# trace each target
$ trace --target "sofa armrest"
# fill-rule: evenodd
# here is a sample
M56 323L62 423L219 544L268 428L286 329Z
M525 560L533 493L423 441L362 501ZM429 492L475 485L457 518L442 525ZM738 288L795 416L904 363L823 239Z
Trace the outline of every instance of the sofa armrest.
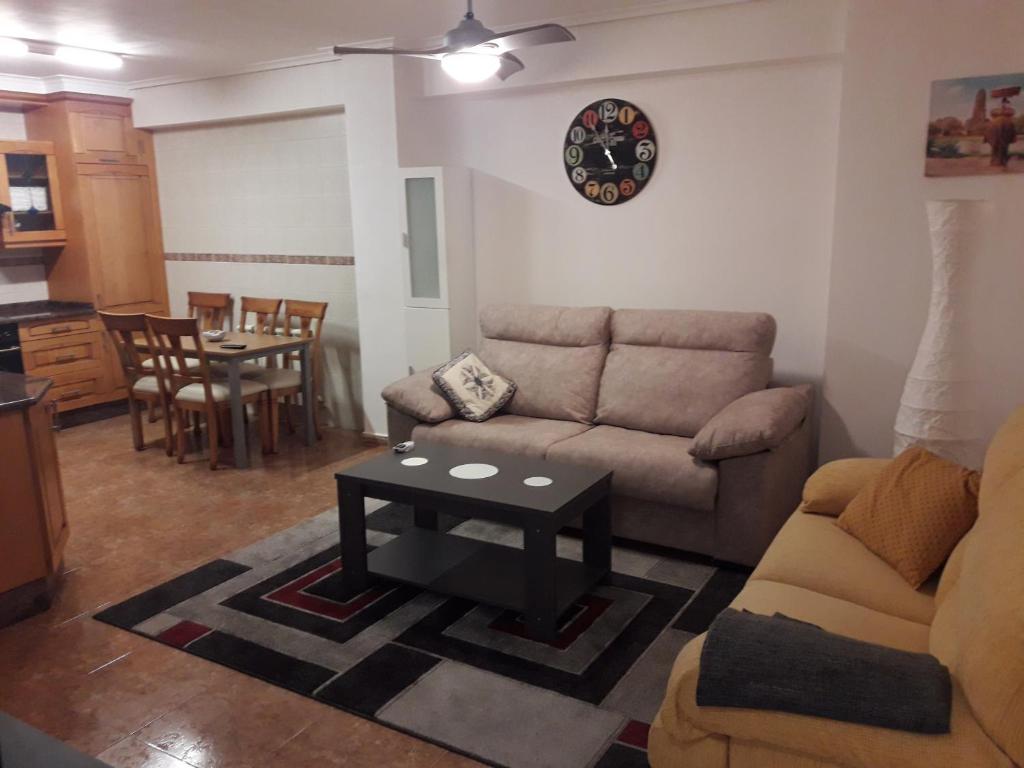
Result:
M1011 766L1011 762L985 734L973 716L962 692L954 680L949 734L933 735L911 733L814 717L762 710L697 706L696 691L705 636L701 635L689 642L678 656L670 677L666 695L651 732L650 743L651 766L658 768L681 765L678 754L687 750L696 753L699 746L714 747L725 737L741 742L766 745L814 760L855 768L929 768L940 765Z
M807 384L795 387L776 387L752 392L732 402L712 417L695 436L689 452L696 458L707 462L747 455L776 448L799 427L809 414L811 401L811 389Z
M804 485L800 510L809 513L838 517L860 490L877 477L892 460L875 458L850 458L832 461L821 466L809 477Z
M411 375L385 387L381 394L388 406L405 415L426 423L438 423L454 417L456 412L432 380L432 370L424 370Z

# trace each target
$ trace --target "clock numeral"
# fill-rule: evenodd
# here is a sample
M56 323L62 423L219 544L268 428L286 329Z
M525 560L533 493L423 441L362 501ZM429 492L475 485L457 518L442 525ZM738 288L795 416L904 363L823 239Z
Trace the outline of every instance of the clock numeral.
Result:
M634 165L632 171L633 177L638 181L645 181L650 175L650 166L646 163L642 162Z
M635 149L635 153L638 160L645 162L650 161L655 156L656 148L654 142L648 139L643 140L638 142Z
M637 114L636 109L628 105L623 105L618 112L618 119L621 124L625 126L631 125L636 118Z
M570 141L575 144L580 144L586 139L586 131L582 126L573 126L570 132Z
M646 139L650 132L650 125L645 121L641 120L633 124L632 131L633 138L640 140Z
M619 199L619 188L615 183L609 182L602 185L600 189L600 197L601 201L607 204L613 204Z
M587 179L587 171L582 167L574 167L571 173L571 178L574 183L581 184Z
M637 188L637 186L634 180L629 178L625 178L619 184L619 190L623 196L628 197L634 194Z
M584 187L584 191L587 196L592 199L597 197L601 190L601 186L597 180L588 180Z
M597 112L593 110L587 110L583 115L581 119L582 124L588 129L593 130L596 126L599 119Z
M579 145L573 144L565 149L565 162L571 166L578 166L582 160L584 154L582 149Z
M600 106L600 117L603 122L607 123L611 123L617 118L619 111L618 105L613 100L605 100Z

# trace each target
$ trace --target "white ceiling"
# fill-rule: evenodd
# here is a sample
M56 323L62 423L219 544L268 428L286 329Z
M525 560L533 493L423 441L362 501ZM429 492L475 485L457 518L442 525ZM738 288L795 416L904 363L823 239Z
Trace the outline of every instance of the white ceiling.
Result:
M417 44L442 34L457 23L465 9L464 0L0 0L0 35L28 38L109 50L129 55L122 70L113 72L73 68L44 56L0 59L0 73L35 76L67 75L130 82L169 78L192 78L237 72L270 61L318 54L330 45L393 38L404 44ZM476 0L476 16L493 28L555 20L570 23L730 2L737 0Z

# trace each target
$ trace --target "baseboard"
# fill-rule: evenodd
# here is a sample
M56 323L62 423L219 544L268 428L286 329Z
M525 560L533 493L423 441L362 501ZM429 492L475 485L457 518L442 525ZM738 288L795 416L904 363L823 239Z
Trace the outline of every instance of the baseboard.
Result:
M386 435L365 431L361 434L364 440L382 445L388 445L388 440L387 435Z

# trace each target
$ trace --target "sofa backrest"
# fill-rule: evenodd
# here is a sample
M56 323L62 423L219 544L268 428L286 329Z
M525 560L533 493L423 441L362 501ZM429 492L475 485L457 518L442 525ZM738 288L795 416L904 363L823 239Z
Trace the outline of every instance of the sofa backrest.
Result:
M595 416L598 388L608 349L611 309L606 307L575 308L534 305L497 304L484 307L479 314L483 338L479 352L484 363L500 374L516 382L517 390L504 412L525 416L591 423Z
M692 437L717 412L739 397L768 386L772 373L771 353L776 331L775 319L769 314L686 310L618 310L613 313L611 324L611 347L601 380L596 419L598 423L658 433Z
M953 553L941 579L938 594L941 598L930 632L930 650L950 670L964 692L971 709L986 733L1016 764L1024 764L1024 570L1024 408L1019 408L999 431L988 450L982 474L978 520Z

